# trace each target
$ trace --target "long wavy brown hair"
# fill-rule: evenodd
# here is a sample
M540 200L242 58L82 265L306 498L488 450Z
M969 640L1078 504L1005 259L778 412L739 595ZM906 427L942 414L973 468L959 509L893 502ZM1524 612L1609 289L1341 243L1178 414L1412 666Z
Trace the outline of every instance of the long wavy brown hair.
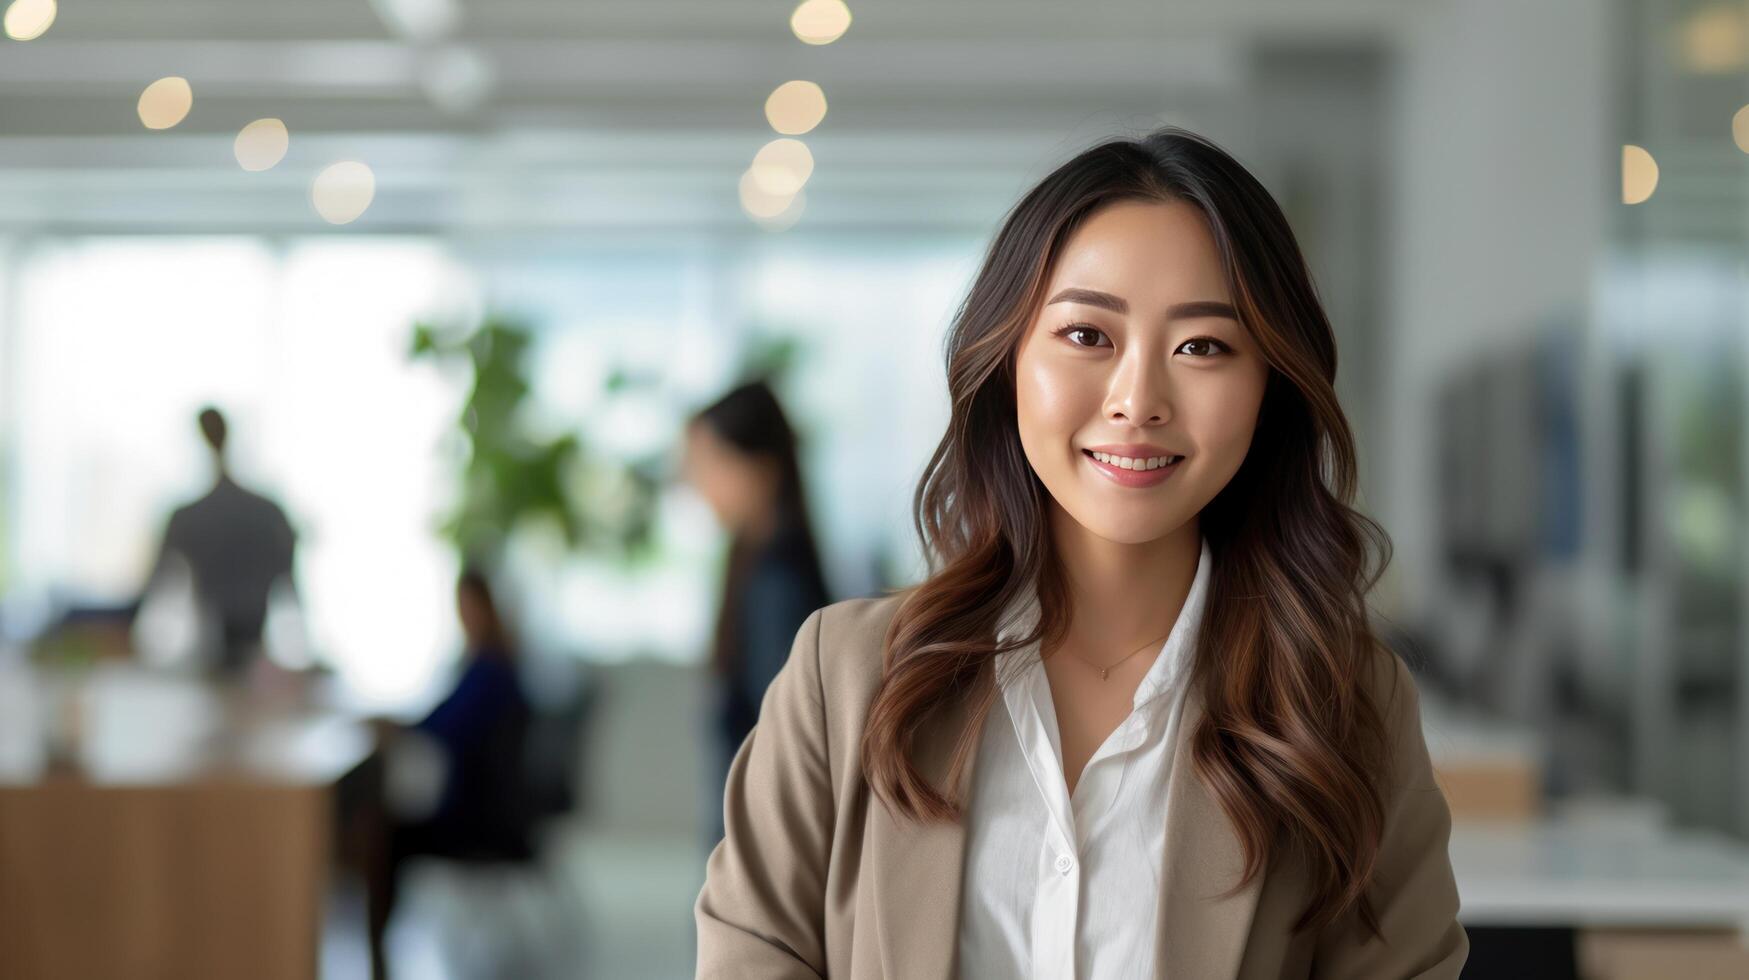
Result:
M1364 680L1389 653L1371 629L1365 597L1391 558L1384 529L1352 508L1357 480L1354 439L1333 387L1337 363L1333 333L1291 228L1267 190L1228 153L1196 134L1170 126L1138 139L1104 141L1045 176L1007 215L952 323L945 349L951 420L916 489L913 516L931 568L926 580L906 591L885 638L884 675L867 720L860 756L871 787L891 810L908 819L959 820L964 802L929 784L910 758L916 731L935 708L976 692L976 708L953 749L949 782L956 785L993 697L993 686L977 692L973 682L997 653L1037 642L1050 651L1065 637L1072 611L1047 521L1048 493L1024 456L1016 423L1014 360L1064 242L1095 210L1119 200L1188 201L1207 218L1242 323L1271 367L1253 441L1241 468L1199 515L1213 561L1208 600L1191 670L1207 711L1191 737L1195 768L1236 828L1245 856L1241 886L1263 870L1278 846L1299 852L1310 874L1311 897L1294 928L1322 927L1353 908L1376 935L1379 923L1365 893L1373 876L1383 828L1384 723ZM1039 599L1038 622L1024 635L996 641L1004 610L1030 588Z

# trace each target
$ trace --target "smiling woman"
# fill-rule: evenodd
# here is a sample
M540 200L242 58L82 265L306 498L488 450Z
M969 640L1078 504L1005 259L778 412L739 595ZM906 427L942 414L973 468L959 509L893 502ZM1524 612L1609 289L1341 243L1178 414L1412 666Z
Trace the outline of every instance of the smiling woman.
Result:
M1450 812L1433 778L1408 669L1372 632L1365 598L1389 554L1383 530L1354 509L1355 443L1335 394L1336 344L1292 232L1268 191L1222 149L1171 127L1141 139L1104 142L1056 169L1018 203L998 233L947 338L951 421L916 490L915 516L932 574L898 594L828 605L805 623L728 775L726 837L713 853L696 907L700 976L997 977L1170 977L1457 976L1469 950L1448 855Z

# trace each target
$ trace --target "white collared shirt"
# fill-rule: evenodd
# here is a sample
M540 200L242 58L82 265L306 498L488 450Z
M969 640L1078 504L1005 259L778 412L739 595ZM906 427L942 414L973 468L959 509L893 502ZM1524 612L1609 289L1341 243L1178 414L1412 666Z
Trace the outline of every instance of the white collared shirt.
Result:
M1001 693L986 716L967 813L967 837L958 946L959 975L967 980L1028 977L1037 980L1109 980L1157 977L1159 905L1168 785L1189 667L1206 600L1212 558L1204 539L1194 580L1170 635L1134 694L1132 711L1091 756L1071 797L1066 788L1056 713L1037 643L996 656L995 669ZM1009 637L1030 627L1038 615L1036 596L1008 613L998 636Z

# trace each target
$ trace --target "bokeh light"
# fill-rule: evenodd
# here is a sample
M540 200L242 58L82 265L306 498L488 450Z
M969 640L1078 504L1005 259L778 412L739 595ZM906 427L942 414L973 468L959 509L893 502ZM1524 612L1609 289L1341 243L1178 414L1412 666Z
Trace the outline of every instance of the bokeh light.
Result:
M149 129L160 130L172 128L184 120L192 108L192 90L188 80L178 76L170 76L158 80L148 85L139 98L137 109L142 124Z
M796 37L808 44L823 45L837 40L847 31L852 19L851 12L843 0L804 0L792 14L790 24Z
M368 165L358 161L342 161L331 165L320 172L312 183L312 202L319 215L331 224L347 224L359 218L368 208L374 198L375 186L374 173Z
M806 133L817 127L824 118L827 110L825 95L818 84L803 80L792 80L777 87L765 102L765 113L768 121L775 131L787 135L798 135Z
M245 171L263 171L271 168L280 162L286 154L289 146L289 134L282 120L275 118L263 118L251 122L240 131L235 141L234 150L237 161Z
M1622 199L1624 204L1640 204L1651 197L1658 183L1658 166L1652 155L1642 147L1627 143L1623 146L1621 171L1622 179Z
M813 172L814 164L812 154L804 143L799 140L787 137L772 140L758 151L748 172L762 191L769 195L784 197L791 196L805 184Z
M14 0L7 9L4 18L4 30L8 37L20 41L32 40L44 34L54 22L57 12L57 0Z

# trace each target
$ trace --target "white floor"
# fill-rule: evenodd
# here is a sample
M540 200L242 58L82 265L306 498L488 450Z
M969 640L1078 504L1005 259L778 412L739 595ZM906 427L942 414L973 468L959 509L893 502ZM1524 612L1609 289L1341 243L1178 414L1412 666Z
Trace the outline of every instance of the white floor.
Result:
M547 875L532 870L496 871L429 864L411 866L404 882L402 904L388 937L394 980L545 980L549 978L627 978L631 980L680 980L693 976L694 938L691 904L703 880L697 840L662 836L605 835L577 828L557 847ZM343 887L337 889L323 943L322 974L324 980L368 978L362 897L355 888Z

